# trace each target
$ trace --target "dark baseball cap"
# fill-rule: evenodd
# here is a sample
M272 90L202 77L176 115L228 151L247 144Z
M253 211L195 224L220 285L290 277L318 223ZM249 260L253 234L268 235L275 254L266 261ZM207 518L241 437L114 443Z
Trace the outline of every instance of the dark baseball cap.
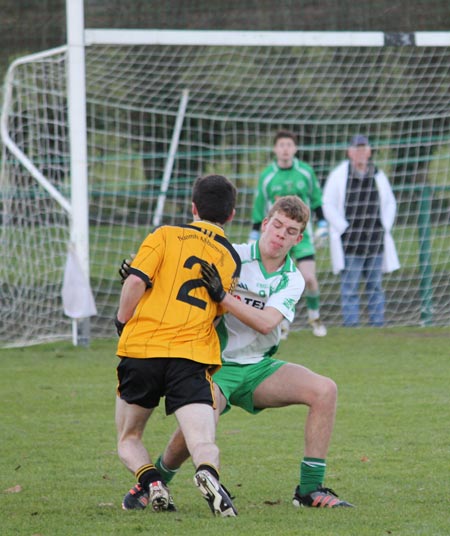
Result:
M369 145L369 142L367 137L363 135L359 134L360 135L356 135L351 139L350 144L350 146L354 147L359 146Z

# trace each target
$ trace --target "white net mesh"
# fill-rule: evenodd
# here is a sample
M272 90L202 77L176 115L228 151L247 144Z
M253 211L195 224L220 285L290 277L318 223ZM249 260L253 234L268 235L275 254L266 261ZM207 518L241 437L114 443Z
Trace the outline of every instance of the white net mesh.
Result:
M152 226L183 90L188 90L188 101L162 213L162 223L182 222L190 218L190 188L196 176L212 172L224 174L234 181L239 191L237 215L227 232L233 241L246 241L251 226L250 217L254 189L260 171L270 162L274 134L280 128L292 129L299 137L299 157L313 166L322 184L331 168L344 158L348 140L356 133L366 134L372 142L376 164L385 171L391 181L399 208L394 233L402 269L384 277L387 325L450 324L449 200L450 180L450 55L447 47L341 47L93 46L86 48L86 65L90 216L90 272L99 316L92 319L93 337L113 335L112 320L121 288L116 275L120 259L136 249ZM6 262L0 276L0 340L5 343L70 336L70 321L63 316L60 291L69 235L67 216L6 148L3 152L1 253ZM62 194L69 196L68 133L64 51L15 66L10 83L12 97L6 110L7 129L16 144ZM321 315L327 325L340 325L339 278L331 273L328 249L319 250L316 257L321 294ZM300 303L295 326L305 326L304 303Z

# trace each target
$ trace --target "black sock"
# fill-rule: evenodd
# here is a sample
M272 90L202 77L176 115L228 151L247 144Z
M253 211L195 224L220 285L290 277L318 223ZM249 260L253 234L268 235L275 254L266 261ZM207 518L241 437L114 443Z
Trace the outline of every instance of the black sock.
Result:
M162 478L160 474L153 464L146 464L139 468L135 473L137 479L144 489L148 490L151 483L157 481L162 481Z
M202 464L200 464L195 471L206 470L210 473L218 480L219 480L219 475L218 471L213 465L205 463Z

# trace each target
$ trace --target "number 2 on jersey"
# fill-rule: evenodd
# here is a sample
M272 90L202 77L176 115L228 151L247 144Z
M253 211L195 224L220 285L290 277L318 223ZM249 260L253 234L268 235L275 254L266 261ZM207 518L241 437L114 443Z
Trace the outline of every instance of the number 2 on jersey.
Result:
M178 292L176 299L183 302L187 303L190 305L201 308L202 310L206 309L207 302L203 300L191 295L190 292L197 288L204 286L202 280L198 278L186 281L182 284ZM184 262L184 267L191 269L194 265L199 264L199 258L195 256L191 256Z

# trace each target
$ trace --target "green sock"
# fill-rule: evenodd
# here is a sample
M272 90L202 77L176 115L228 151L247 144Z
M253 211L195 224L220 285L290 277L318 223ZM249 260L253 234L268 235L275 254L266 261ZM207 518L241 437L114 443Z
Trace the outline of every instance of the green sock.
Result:
M300 491L301 495L306 495L316 490L318 486L323 484L325 475L326 465L325 459L312 458L308 457L305 457L301 463L300 472Z
M163 479L165 484L168 484L173 478L176 474L179 468L175 469L171 469L164 465L162 461L162 455L160 455L155 463L155 466L161 475Z
M320 305L320 296L318 292L316 293L306 293L305 297L306 299L306 305L308 310L319 311Z

